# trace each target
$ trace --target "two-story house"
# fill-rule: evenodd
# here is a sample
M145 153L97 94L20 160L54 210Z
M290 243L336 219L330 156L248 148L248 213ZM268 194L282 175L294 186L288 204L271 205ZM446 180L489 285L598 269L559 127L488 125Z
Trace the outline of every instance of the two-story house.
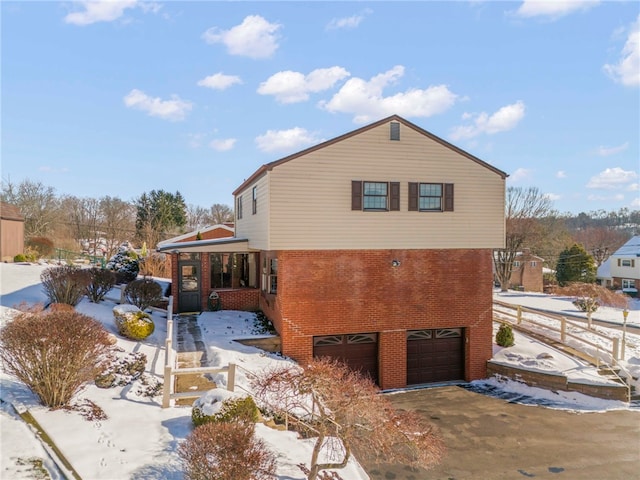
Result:
M517 252L515 256L509 283L510 288L519 289L532 292L543 292L543 265L544 259L532 254L529 249L523 249L523 252Z
M598 269L597 277L599 282L603 285L618 289L630 294L636 296L640 287L640 236L635 235L611 255Z
M226 308L226 296L234 291L244 290L273 323L281 337L282 353L302 363L314 357L327 356L340 359L371 376L384 390L418 384L484 378L487 360L492 356L492 251L504 245L505 173L398 116L394 115L261 167L235 190L235 238L166 245L162 248L204 270L214 264L202 256L232 254L235 258L230 273L237 271L239 289L214 289ZM204 300L210 292L204 290L199 297Z

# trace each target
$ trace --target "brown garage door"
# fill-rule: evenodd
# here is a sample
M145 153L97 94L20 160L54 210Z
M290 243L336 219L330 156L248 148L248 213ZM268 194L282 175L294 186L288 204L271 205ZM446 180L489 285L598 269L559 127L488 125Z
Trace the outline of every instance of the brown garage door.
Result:
M376 384L378 380L378 342L376 333L363 333L361 334L335 335L313 337L314 349L313 353L315 358L328 357L342 361L350 367L370 377Z
M464 379L464 355L463 330L459 328L451 328L448 329L416 330L407 332L407 384L411 385Z

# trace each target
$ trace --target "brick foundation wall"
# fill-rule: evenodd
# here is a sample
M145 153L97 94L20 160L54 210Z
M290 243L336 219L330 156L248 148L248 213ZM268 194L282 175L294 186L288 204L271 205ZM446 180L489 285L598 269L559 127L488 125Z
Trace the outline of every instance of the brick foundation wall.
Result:
M492 265L491 250L386 250L286 251L278 252L278 295L273 299L269 294L261 297L261 309L273 321L281 336L283 353L300 362L311 360L313 353L312 336L320 335L379 332L379 371L380 385L383 389L406 387L406 330L465 327L465 380L486 378L486 361L492 357ZM392 267L393 259L401 263Z
M256 311L260 309L259 302L259 297L260 293L258 289L242 288L244 289L222 290L216 290L220 298L222 310ZM203 309L208 309L205 302Z

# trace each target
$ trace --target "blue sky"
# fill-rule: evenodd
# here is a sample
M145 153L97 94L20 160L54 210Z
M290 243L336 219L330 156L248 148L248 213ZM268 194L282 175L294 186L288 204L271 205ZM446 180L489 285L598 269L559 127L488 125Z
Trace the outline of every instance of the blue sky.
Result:
M26 178L54 187L57 193L87 197L116 196L129 201L153 189L181 192L188 204L208 207L215 203L233 205L232 191L262 165L395 113L508 173L508 186L538 187L561 213L640 207L640 4L636 2L531 1L511 2L148 2L129 0L118 2L2 2L1 127L2 180L17 183Z

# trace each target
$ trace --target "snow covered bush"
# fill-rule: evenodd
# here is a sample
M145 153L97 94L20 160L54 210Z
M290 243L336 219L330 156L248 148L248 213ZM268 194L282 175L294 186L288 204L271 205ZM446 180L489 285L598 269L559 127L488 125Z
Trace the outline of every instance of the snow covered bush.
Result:
M85 294L90 280L87 270L82 269L69 265L50 267L42 272L40 277L45 292L51 303L58 303L67 304L73 306L77 305Z
M501 324L497 333L496 334L496 344L503 347L509 347L514 345L514 337L511 325Z
M155 328L153 321L150 315L142 311L134 305L126 304L113 307L113 312L118 332L125 337L134 340L143 340L152 334Z
M207 423L214 423L238 421L244 423L255 424L259 419L259 411L252 397L249 396L243 397L223 389L212 389L194 402L192 410L192 419L193 423L196 427Z
M98 303L102 301L107 293L112 289L116 281L116 274L110 270L98 268L92 268L88 270L90 280L85 293L92 303Z
M198 427L178 446L178 453L184 466L184 479L189 480L268 480L275 479L276 464L274 454L270 452L261 439L257 439L254 434L254 424L248 424L240 422L225 422L223 423L209 423Z
M125 288L124 293L128 302L138 307L139 309L144 310L150 306L158 304L163 298L161 285L149 278L145 278L131 281Z
M57 311L33 313L21 313L0 330L0 355L5 371L15 376L32 390L44 405L55 409L68 404L76 392L87 382L91 381L102 368L102 363L111 346L108 333L99 322L92 318L74 311Z
M122 247L109 261L104 267L115 272L117 276L117 283L128 283L136 279L140 270L138 256L135 251Z
M600 305L596 300L587 298L579 298L572 302L574 306L583 312L593 313L598 309Z

